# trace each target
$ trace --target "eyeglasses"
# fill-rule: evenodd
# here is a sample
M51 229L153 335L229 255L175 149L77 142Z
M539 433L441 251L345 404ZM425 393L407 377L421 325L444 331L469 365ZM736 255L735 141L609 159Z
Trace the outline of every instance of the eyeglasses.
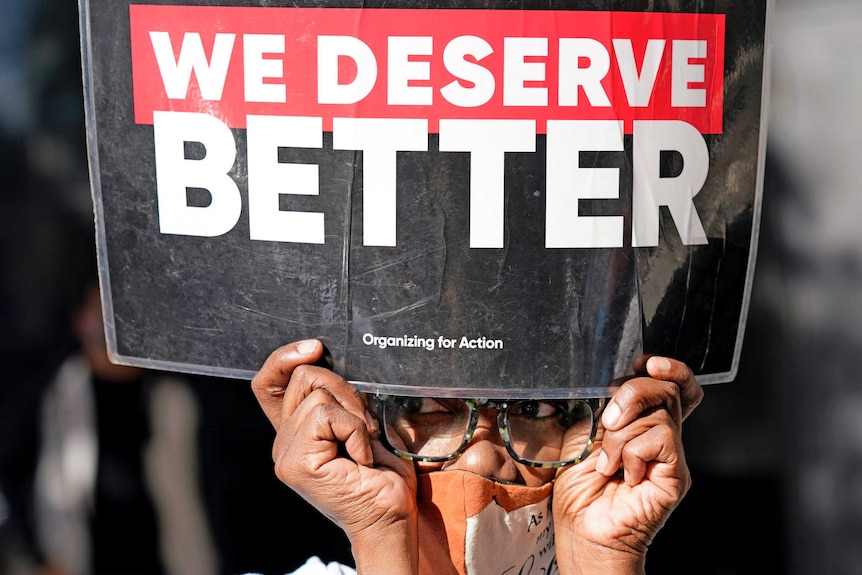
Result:
M500 400L438 398L380 395L375 397L382 438L386 447L402 458L425 462L441 462L457 458L467 449L479 419L478 409L492 408L498 411L497 423L500 435L511 457L526 466L542 468L555 468L577 463L589 454L595 441L599 413L605 404L605 398L520 400L508 401Z

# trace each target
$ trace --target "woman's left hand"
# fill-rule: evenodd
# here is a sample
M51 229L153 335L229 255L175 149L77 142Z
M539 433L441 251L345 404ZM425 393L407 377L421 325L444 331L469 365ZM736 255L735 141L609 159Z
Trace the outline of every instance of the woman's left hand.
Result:
M561 573L600 573L607 575L618 573L643 573L646 550L655 535L688 491L691 481L681 439L681 423L701 401L704 392L685 363L666 358L641 356L635 363L635 377L625 382L616 392L603 412L594 452L579 464L561 469L556 478L553 499L558 561Z

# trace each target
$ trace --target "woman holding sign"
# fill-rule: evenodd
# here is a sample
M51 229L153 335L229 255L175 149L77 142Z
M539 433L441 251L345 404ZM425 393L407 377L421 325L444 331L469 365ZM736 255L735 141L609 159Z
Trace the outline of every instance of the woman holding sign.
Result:
M648 545L691 486L681 439L681 424L703 397L703 391L686 365L662 357L640 358L634 364L636 376L621 385L612 398L497 401L364 395L333 371L314 365L325 351L317 339L288 344L272 353L252 382L253 392L277 432L273 454L277 476L347 532L358 573L493 575L498 573L643 574ZM297 573L353 573L351 568L332 564L328 568L314 558Z

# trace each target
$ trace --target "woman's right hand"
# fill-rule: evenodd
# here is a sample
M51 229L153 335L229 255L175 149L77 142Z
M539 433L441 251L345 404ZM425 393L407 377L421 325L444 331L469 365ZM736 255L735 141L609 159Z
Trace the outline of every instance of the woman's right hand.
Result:
M331 370L313 365L323 355L323 344L317 340L304 340L283 346L272 353L252 381L252 389L260 405L277 432L273 447L273 458L277 477L344 530L350 540L358 572L415 573L417 552L417 482L412 462L401 459L387 450L380 441L376 422L357 389Z

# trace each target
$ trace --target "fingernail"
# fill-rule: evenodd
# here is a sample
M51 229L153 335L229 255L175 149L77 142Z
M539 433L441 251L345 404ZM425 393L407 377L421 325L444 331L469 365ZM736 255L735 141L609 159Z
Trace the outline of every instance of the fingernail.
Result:
M599 454L596 465L596 471L600 473L600 474L604 474L608 463L608 458L605 452L601 451Z
M602 416L602 422L606 428L611 428L616 425L617 422L620 417L621 413L619 406L615 403L610 403L605 410Z
M375 418L372 413L367 409L365 412L366 421L368 428L371 433L374 433L378 431L377 422Z
M648 361L652 364L653 369L664 372L671 370L671 363L667 358L655 356Z
M302 354L305 355L312 353L315 350L318 343L316 339L302 340L297 346L297 351Z

